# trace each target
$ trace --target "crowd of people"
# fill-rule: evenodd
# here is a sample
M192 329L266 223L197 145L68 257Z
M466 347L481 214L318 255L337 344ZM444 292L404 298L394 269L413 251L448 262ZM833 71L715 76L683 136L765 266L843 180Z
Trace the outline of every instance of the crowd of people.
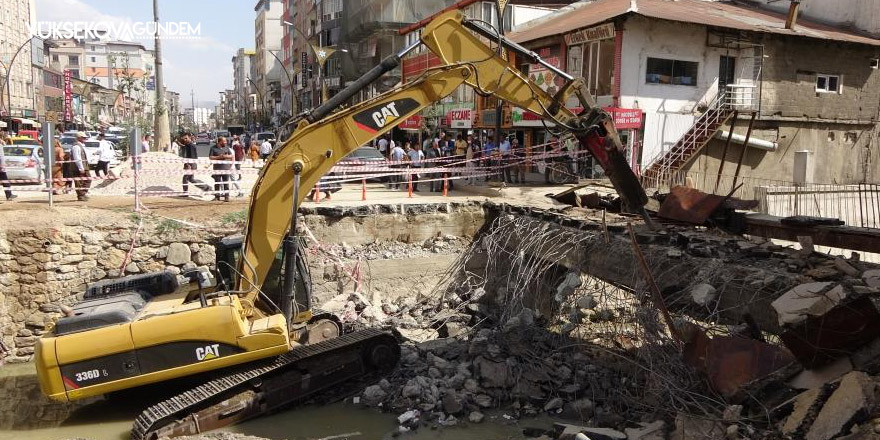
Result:
M454 135L440 131L435 134L425 133L420 141L408 138L398 142L386 135L376 141L375 146L392 164L393 168L408 168L413 171L391 175L389 186L393 189L399 188L404 181L411 179L413 183L413 191L419 191L419 180L427 180L431 192L441 191L445 179L451 190L456 179L449 179L451 172L418 173L416 169L447 167L464 168L461 178L469 185L478 185L481 180L485 182L496 181L508 184L527 184L526 175L537 168L538 161L533 160L534 155L546 153L548 157L540 159L543 164L562 164L562 173L578 178L575 169L584 178L589 166L580 158L586 157L579 153L577 142L572 139L561 140L556 136L551 136L548 142L537 148L523 146L514 134L502 134L497 144L492 133L462 134ZM550 170L554 165L543 166L544 182L550 184Z

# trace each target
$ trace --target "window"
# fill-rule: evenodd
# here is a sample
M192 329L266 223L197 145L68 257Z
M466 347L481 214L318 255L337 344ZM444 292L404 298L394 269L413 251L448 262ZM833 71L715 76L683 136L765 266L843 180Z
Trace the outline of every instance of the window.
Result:
M335 19L341 18L343 5L342 4L342 0L325 0L321 3L322 11L322 21L324 22L329 21Z
M817 74L816 81L816 92L823 93L840 93L840 79L839 75L833 75Z
M56 54L52 54L51 56L52 62L59 62L59 56Z
M69 55L68 58L68 64L71 66L78 66L79 64L79 60L78 56L73 55Z
M91 58L90 56L90 61L93 63L97 62L96 61L96 57L92 56Z
M699 63L695 62L648 57L647 61L646 78L646 83L651 84L668 84L677 85L696 86Z

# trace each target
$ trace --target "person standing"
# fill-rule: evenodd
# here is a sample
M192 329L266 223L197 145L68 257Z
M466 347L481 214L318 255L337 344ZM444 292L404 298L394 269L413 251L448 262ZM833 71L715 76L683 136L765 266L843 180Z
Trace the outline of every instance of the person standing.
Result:
M248 143L246 139L245 145L249 145L249 152L250 158L252 162L252 167L255 168L257 167L257 162L260 156L260 150L259 146L256 141Z
M170 148L170 153L175 155L179 155L180 153L180 145L177 141L177 139L173 139Z
M6 165L4 152L6 143L7 143L5 138L0 139L0 180L2 182L7 200L11 200L18 197L12 193L11 188L5 167Z
M74 165L73 169L75 172L74 178L75 178L74 184L76 188L77 200L82 201L89 201L88 190L91 184L88 160L84 142L88 136L83 132L77 132L76 138L76 142L71 149L71 160Z
M392 160L391 168L398 169L402 168L402 162L406 155L405 148L403 148L399 145L395 145L395 147L391 150L390 154L391 162ZM401 174L396 173L391 176L390 185L389 185L391 189L399 189L399 185L402 178ZM406 141L406 146L408 147L410 141Z
M421 149L421 145L415 144L414 148L408 153L410 164L411 169L414 169L418 170L418 168L421 168L425 156ZM410 174L413 184L413 191L418 192L418 187L419 175L417 171L413 172L411 170Z
M217 142L210 150L209 155L209 159L213 161L221 161L229 163L214 163L213 168L216 171L221 171L225 173L214 174L215 186L215 192L214 199L219 200L223 195L225 202L229 201L229 183L231 175L224 172L232 170L232 162L234 159L234 153L231 148L227 145L227 139L224 137L219 137Z
M268 140L264 140L262 144L260 146L260 158L265 161L269 156L272 152L273 148L271 143Z
M236 180L241 180L241 173L240 175L241 165L245 156L245 151L239 139L238 135L233 135L232 147L235 158L235 169L239 172Z
M475 185L477 181L476 176L476 166L475 159L477 146L474 144L472 135L468 135L464 154L465 160L465 173L467 176L467 185Z
M511 168L511 145L507 137L502 137L499 146L500 159L499 164L502 173L501 176L502 181L506 183L512 183Z
M57 195L59 190L63 190L66 194L66 184L63 180L64 176L64 165L67 158L60 141L57 137L54 141L54 161L52 165L53 187L53 194Z
M425 168L434 167L440 167L441 165L438 159L442 156L442 151L439 142L436 138L433 142L431 147L425 155L426 159L430 160L430 162L424 164ZM442 191L442 183L439 179L443 175L439 173L432 173L427 176L430 178L429 187L431 192L437 192Z
M485 182L487 182L491 180L496 170L494 160L496 149L494 142L489 138L484 137L482 148L482 161L486 170Z
M527 159L525 150L520 146L518 138L513 137L511 141L511 156L515 162L512 164L513 178L513 183L525 183L526 163L526 159Z
M184 174L182 180L182 184L184 196L187 196L189 192L189 185L192 184L204 191L210 191L210 187L202 182L196 179L192 173L197 170L197 163L194 161L198 159L197 149L193 142L191 133L187 132L180 132L178 135L178 142L181 149L180 154L182 158L193 160L184 162Z
M378 150L382 155L384 157L388 157L389 150L388 149L388 141L384 135L383 137L382 137L378 140L377 145Z
M151 137L149 134L145 134L143 138L142 147L141 153L146 153L150 151L150 143Z
M115 157L115 151L111 143L105 139L104 132L98 134L98 140L99 144L98 149L98 160L95 172L95 177L100 177L102 170L105 177L111 176L112 177L116 176L109 169L109 164Z

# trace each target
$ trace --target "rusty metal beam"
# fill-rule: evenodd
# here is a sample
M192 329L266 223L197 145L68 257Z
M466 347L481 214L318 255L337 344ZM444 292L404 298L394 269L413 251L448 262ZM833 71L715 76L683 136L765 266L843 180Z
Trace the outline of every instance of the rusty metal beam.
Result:
M746 234L789 241L797 242L799 236L807 236L811 237L815 245L827 246L865 252L880 253L880 229L865 228L846 226L814 226L806 227L781 224L782 217L778 217L764 214L745 214Z
M734 132L735 127L739 112L735 109L732 117L730 129L728 136L724 145L722 154L721 155L720 162L715 185L713 193L717 194L718 189L720 182L728 151Z
M758 112L752 112L747 131L745 139L743 143L741 152L735 171L733 181L731 185L731 194L735 191L741 168L748 149L748 143L752 133L754 124Z

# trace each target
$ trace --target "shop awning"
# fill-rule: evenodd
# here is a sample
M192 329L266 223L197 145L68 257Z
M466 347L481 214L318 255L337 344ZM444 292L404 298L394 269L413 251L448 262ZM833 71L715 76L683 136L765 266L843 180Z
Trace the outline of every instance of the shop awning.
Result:
M13 118L13 120L19 122L20 124L35 125L36 123L36 121L30 119L24 118Z

